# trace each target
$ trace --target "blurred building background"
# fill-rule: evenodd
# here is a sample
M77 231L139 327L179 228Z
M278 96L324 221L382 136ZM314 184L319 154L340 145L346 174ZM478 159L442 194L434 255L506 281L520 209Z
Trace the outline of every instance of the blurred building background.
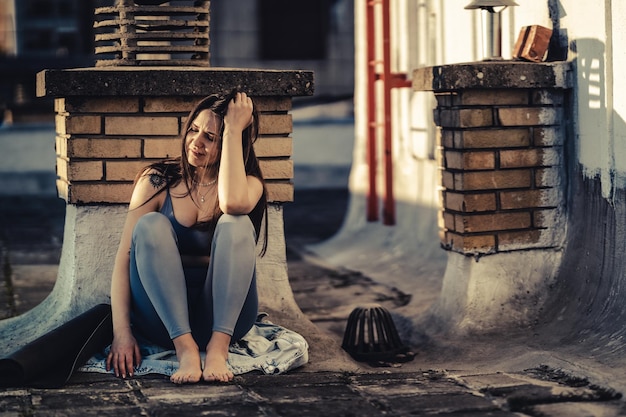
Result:
M354 89L354 7L353 0L319 0L311 1L275 0L238 0L234 2L215 1L211 3L211 65L220 67L294 69L304 69L313 70L315 74L315 100L351 97Z
M316 95L307 101L335 101L352 97L354 86L354 23L353 0L318 0L310 2L299 2L287 0L238 0L229 2L217 1L211 2L210 48L211 56L210 65L220 67L288 69L314 70L316 79ZM94 8L113 5L115 0L0 0L0 113L6 121L22 121L51 118L53 109L50 100L35 99L35 74L43 69L89 67L94 65Z
M39 100L35 98L35 74L45 68L65 68L89 66L94 63L93 46L93 0L0 0L0 116L4 120L38 120L52 117L52 105L50 101Z

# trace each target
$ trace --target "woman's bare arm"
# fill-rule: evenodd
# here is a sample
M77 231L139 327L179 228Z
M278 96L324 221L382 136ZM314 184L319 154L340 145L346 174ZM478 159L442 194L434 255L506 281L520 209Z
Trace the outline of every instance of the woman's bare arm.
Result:
M225 214L248 214L253 210L262 195L263 187L261 180L255 177L246 174L243 155L242 134L243 130L251 123L253 106L251 99L244 93L237 93L236 97L229 103L228 110L224 120L224 132L222 140L222 153L219 172L218 193L220 208Z
M111 283L111 302L114 338L111 351L107 359L107 369L113 368L116 375L121 377L132 376L134 366L138 365L141 360L137 343L132 334L130 323L130 277L129 273L131 240L134 227L140 217L149 212L158 211L161 203L159 198L149 199L165 184L156 173L152 172L140 177L133 191L119 246L116 254Z

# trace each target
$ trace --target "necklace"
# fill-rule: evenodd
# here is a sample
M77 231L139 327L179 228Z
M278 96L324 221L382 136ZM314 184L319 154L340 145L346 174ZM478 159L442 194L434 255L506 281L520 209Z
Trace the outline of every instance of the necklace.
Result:
M195 180L192 180L194 184L203 187L208 187L214 184L217 180L217 178L216 178L206 183L202 183L198 182L194 179ZM198 190L197 188L197 193L200 199L201 203L205 203L205 197L211 189L207 189L207 190L204 194L200 194L199 188Z
M214 179L207 183L201 183L194 179L192 180L193 184L198 185L203 187L207 187L214 184L217 180L217 178Z

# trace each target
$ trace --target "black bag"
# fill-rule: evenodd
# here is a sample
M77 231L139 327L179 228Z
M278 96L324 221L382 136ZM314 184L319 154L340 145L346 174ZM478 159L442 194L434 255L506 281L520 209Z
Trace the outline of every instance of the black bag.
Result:
M99 304L46 334L27 344L7 357L0 360L0 387L17 387L60 388L68 381L74 371L81 366L92 356L111 343L112 339L112 329L111 306L107 304Z

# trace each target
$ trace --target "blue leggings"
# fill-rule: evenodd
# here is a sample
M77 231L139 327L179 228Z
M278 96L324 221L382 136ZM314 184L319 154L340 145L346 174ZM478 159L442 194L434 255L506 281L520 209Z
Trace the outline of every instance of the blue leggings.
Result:
M173 348L172 339L190 332L200 348L205 348L214 330L231 335L234 343L247 333L255 322L258 312L258 301L255 271L256 256L255 233L254 228L248 216L222 215L218 221L213 238L208 269L204 267L183 267L177 244L177 237L169 219L161 213L151 212L141 217L134 228L130 256L130 280L132 304L131 322L136 333L151 342L167 348Z

